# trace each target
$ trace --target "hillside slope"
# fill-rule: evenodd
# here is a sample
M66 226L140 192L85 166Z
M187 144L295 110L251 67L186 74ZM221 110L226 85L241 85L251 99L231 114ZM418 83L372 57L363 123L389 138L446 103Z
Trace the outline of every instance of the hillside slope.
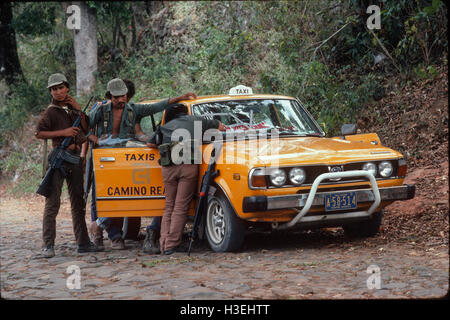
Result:
M395 87L395 78L391 90L380 100L363 109L359 117L358 126L362 132L377 132L383 144L399 151L404 154L408 164L408 173L404 183L411 183L416 185L416 194L414 199L395 203L387 207L383 224L382 236L391 239L401 239L432 242L448 242L449 233L449 197L448 146L448 69L446 65L439 70L439 75L433 79L419 81L404 87Z

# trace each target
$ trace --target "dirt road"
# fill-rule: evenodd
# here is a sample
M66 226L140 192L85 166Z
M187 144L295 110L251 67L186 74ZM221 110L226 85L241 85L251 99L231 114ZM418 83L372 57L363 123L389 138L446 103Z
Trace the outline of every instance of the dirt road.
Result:
M0 212L1 298L12 299L196 299L326 299L435 298L444 296L448 292L449 274L448 235L429 237L425 241L412 237L390 239L383 231L374 238L362 240L348 239L340 228L312 231L277 233L252 233L247 236L244 248L239 253L214 253L204 244L197 243L190 257L178 252L170 256L142 254L141 243L127 240L128 251L111 251L109 241L105 241L107 251L95 254L78 254L74 243L68 201L64 202L57 221L56 256L50 259L37 258L41 248L42 216L43 201L41 197L32 195L26 199L15 199L4 197L0 200ZM143 220L143 227L151 220Z

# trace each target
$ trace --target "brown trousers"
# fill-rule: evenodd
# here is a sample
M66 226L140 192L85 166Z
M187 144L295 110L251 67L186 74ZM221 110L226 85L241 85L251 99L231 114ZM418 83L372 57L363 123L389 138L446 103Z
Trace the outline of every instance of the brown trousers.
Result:
M180 165L175 165L162 168L162 174L165 187L165 208L161 223L160 240L160 248L161 252L171 249L180 245L182 241L182 233L185 225L190 204L197 187L198 169L198 165L194 164L184 164Z
M83 195L83 170L82 165L76 165L64 162L63 166L68 176L64 177L59 170L55 170L52 180L52 191L50 196L45 201L45 206L43 218L43 241L45 246L54 244L56 236L56 217L59 211L61 201L60 200L63 183L65 179L67 182L71 205L72 222L76 241L78 245L84 245L90 242L85 219L86 210Z

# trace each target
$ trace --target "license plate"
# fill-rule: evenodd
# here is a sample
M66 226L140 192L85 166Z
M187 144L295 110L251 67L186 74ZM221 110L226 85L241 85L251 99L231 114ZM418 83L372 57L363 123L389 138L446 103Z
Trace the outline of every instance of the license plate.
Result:
M348 192L344 193L331 193L326 195L324 200L325 202L325 211L329 211L351 209L353 209L357 207L357 205L356 192Z

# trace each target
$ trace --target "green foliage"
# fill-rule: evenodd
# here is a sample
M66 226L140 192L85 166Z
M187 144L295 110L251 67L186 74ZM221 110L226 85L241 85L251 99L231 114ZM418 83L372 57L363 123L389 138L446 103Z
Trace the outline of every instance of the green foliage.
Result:
M38 140L30 146L26 146L21 150L17 150L10 152L9 156L0 159L0 173L4 176L9 175L15 182L11 189L8 190L11 195L23 194L28 192L30 193L34 192L42 177L42 165L40 161L38 161L29 155L33 153L33 149L37 148Z
M131 17L131 13L129 9L129 2L118 1L112 2L114 1L86 1L87 5L91 8L96 10L98 17L99 21L112 17L110 16L118 17L122 19L128 19Z
M18 52L23 71L27 82L19 82L15 85L10 86L7 91L0 94L0 145L7 145L11 136L18 130L20 130L30 113L38 114L47 106L51 98L47 88L47 79L50 74L57 72L61 72L65 74L71 84L75 83L75 73L73 41L69 31L65 28L64 15L64 11L59 3L16 3L14 7L14 23L19 24L20 35L18 39ZM44 25L36 24L28 25L28 15L32 16L33 14L42 16L38 20ZM51 31L47 30L46 23L51 24ZM73 87L71 93L75 91Z
M30 112L35 112L44 106L48 105L49 99L49 94L47 90L42 90L42 88L46 88L46 83L39 82L35 82L30 84L20 83L16 86L10 89L11 91L7 97L0 99L0 145L6 144L8 136L14 133L14 131L21 127L27 118Z
M375 91L380 85L374 75L368 75L353 79L346 74L344 69L338 71L336 75L328 73L325 66L319 62L315 61L305 66L304 72L309 75L305 83L305 87L300 94L301 99L308 109L323 127L326 133L330 135L334 135L338 134L340 126L345 123L355 123L357 114L366 103L370 101Z
M446 27L447 18L443 9L444 5L439 1L433 0L432 5L423 7L424 4L418 4L417 10L404 22L405 35L398 43L395 51L395 55L400 58L406 58L414 64L420 63L420 61L424 61L426 65L430 64L431 60L440 54L444 49L447 50L448 45Z
M15 14L13 16L12 26L17 33L24 35L47 35L53 33L53 27L56 16L56 10L61 9L61 5L56 2L48 2L44 3L40 2L30 2L28 3L14 2L14 10Z
M447 62L447 9L441 0L368 1L364 0L337 1L319 0L314 1L164 2L107 2L87 1L88 6L96 10L98 22L99 67L96 73L97 86L94 93L99 99L103 98L107 82L117 76L135 81L136 89L135 101L172 97L188 91L203 95L227 93L230 87L240 84L252 87L255 93L272 93L299 97L329 135L337 134L342 123L355 122L358 113L383 87L385 79L398 76L389 56L379 66L375 66L374 55L385 52L366 27L368 4L377 4L381 9L381 30L373 30L402 73L410 75L409 80L434 78L438 75L436 65ZM75 84L75 64L72 36L65 26L65 13L59 3L14 3L14 26L18 34L20 60L28 83L9 89L9 95L2 95L0 110L0 143L5 144L11 133L21 127L29 112L39 113L47 105L49 98L46 83L48 75L55 72L64 72L70 83ZM133 20L136 26L137 44L132 48ZM2 169L15 170L13 165L2 163ZM71 93L76 92L72 84ZM14 163L22 163L17 158Z
M433 79L437 77L439 75L437 69L432 65L430 65L426 67L422 64L417 65L419 66L414 67L413 71L415 78L422 80L429 79Z

